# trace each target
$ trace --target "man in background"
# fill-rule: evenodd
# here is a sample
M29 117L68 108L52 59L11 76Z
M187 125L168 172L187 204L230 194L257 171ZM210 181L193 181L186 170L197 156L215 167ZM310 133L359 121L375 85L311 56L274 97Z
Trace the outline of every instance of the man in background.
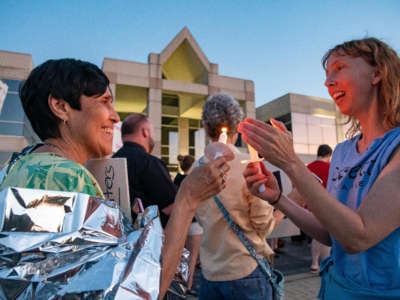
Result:
M131 207L133 207L135 198L141 198L144 208L151 205L157 205L160 213L161 225L165 228L170 214L172 210L173 204L177 190L171 179L170 175L166 167L160 159L151 154L154 147L154 129L147 117L141 114L133 113L124 118L121 128L121 133L123 145L112 157L125 157L127 161ZM133 220L136 217L133 211L132 213Z
M332 150L330 146L325 144L323 144L318 147L317 154L317 159L311 163L307 165L308 169L319 177L322 181L323 185L326 189L329 172L330 163L330 159L332 155Z

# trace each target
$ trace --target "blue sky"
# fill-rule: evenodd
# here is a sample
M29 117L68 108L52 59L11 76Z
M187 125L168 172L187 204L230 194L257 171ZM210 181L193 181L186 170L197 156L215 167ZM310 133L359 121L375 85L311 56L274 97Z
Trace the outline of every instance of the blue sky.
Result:
M0 0L0 50L31 53L35 66L51 58L72 57L87 60L101 66L104 57L108 57L143 62L147 62L147 55L151 52L159 53L183 27L187 26L210 61L219 64L219 74L249 79L255 81L256 107L289 92L329 98L324 85L324 73L321 67L321 58L328 49L343 41L368 36L380 38L400 53L400 0L346 0L327 0L245 1L205 0L159 1L145 0L141 1L81 0L60 1L28 0Z

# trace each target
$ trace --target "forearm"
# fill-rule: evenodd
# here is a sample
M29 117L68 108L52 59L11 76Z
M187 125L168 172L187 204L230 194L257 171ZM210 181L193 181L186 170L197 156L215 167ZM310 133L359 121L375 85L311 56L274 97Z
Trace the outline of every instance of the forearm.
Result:
M161 278L160 293L159 299L163 298L175 274L180 261L182 252L190 225L196 209L196 205L190 201L190 197L188 194L178 193L175 203L164 232L165 238L162 254L162 262L163 262Z
M302 229L306 233L325 245L330 246L331 244L331 240L329 234L323 227L313 214L285 196L282 195L281 198L276 206L279 210L275 211L277 212L281 211L284 214L297 226Z
M319 223L337 240L346 251L353 252L352 247L358 243L358 241L363 240L366 232L364 224L359 214L345 206L332 196L314 179L312 175L303 163L298 159L298 163L292 163L290 167L286 168L285 171L301 195L314 216L318 219Z
M165 236L165 240L162 254L163 264L161 277L160 292L159 299L163 298L173 278L180 260L188 231L197 207L199 203L221 192L224 187L223 175L231 168L226 163L225 157L220 157L205 165L193 169L191 173L182 183L176 196L173 209L164 232Z

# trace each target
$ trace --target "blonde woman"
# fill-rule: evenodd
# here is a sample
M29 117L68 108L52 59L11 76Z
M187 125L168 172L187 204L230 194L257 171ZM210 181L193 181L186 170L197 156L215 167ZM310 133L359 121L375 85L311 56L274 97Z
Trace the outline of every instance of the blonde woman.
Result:
M344 299L348 300L369 299L400 299L400 155L399 151L400 137L400 60L396 52L380 40L373 38L344 42L328 51L323 60L326 76L325 84L332 98L342 113L351 119L350 139L338 145L334 151L331 161L327 190L314 179L308 169L295 154L291 136L282 123L274 122L278 129L255 120L249 120L241 125L239 131L243 133L244 139L258 150L266 159L286 172L311 211L310 213L279 193L276 182L270 173L258 174L253 165L249 165L244 173L248 185L251 191L282 211L307 233L325 245L332 246L331 257L322 263L321 272L322 277L320 299ZM264 182L267 186L265 193L259 193L257 187Z

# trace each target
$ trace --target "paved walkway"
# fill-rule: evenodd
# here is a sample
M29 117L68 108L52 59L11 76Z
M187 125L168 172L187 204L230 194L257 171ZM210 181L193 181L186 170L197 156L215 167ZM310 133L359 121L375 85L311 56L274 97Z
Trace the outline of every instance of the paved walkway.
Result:
M303 273L286 276L285 289L286 300L311 300L318 299L317 297L319 290L320 284L320 280L319 276L308 272L307 273Z
M309 267L311 263L311 250L309 245L305 242L292 242L290 238L285 238L285 246L282 253L275 259L275 267L281 271L285 276L285 290L286 300L315 300L317 297L320 285L320 281L319 276L309 272ZM199 270L196 271L194 281L194 287L198 289L199 283ZM194 300L198 298L189 295L186 299Z
M320 279L318 275L310 273L309 268L311 264L311 247L306 241L294 242L289 238L285 239L285 247L282 249L283 253L278 255L280 256L275 259L275 267L283 272L286 280L285 287L286 300L312 300L317 299L320 285Z

